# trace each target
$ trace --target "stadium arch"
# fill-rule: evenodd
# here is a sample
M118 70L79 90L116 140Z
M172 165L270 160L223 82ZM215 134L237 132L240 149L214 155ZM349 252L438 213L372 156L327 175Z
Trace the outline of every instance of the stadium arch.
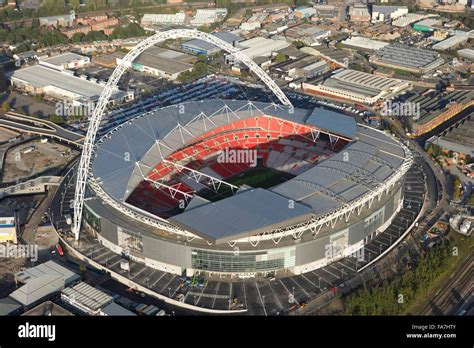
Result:
M88 171L90 164L97 132L99 128L101 120L109 101L111 94L116 87L123 73L131 66L133 61L142 53L147 49L156 44L169 39L188 38L200 39L207 42L215 45L233 55L259 77L274 94L285 107L294 108L288 98L272 79L251 59L231 45L223 40L213 35L193 29L173 29L167 31L158 33L142 41L130 51L126 55L111 75L101 95L90 119L87 133L85 139L77 173L75 195L73 203L74 211L74 217L72 230L75 235L76 240L78 240L80 231L83 207L88 176Z

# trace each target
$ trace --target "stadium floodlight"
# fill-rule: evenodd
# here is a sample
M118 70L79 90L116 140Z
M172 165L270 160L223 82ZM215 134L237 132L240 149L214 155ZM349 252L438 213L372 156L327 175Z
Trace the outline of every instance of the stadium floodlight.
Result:
M88 178L89 168L93 152L97 132L99 129L102 118L108 104L109 100L121 77L137 57L147 49L158 43L171 39L186 38L200 39L216 46L226 51L235 57L239 61L245 65L263 81L266 85L275 95L284 106L293 109L293 106L287 97L274 81L251 59L230 44L219 38L213 35L193 29L174 29L162 32L147 38L142 41L130 51L125 56L115 69L101 94L96 106L90 119L87 133L84 142L77 173L75 195L73 203L74 209L74 218L72 231L75 235L76 240L78 240L81 226L84 200Z

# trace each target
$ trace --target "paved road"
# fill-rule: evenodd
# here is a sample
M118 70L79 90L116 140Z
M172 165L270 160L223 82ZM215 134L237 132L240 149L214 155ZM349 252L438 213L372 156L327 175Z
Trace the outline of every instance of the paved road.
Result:
M0 114L0 126L17 131L33 134L37 134L55 139L64 141L67 143L73 143L79 146L83 138L83 135L75 133L49 121L15 113L9 112L10 113Z
M56 191L58 187L56 186L50 186L49 190L46 196L42 201L38 207L34 212L25 226L24 231L22 235L22 239L27 243L34 244L35 235L38 227L45 213L49 207L55 195Z

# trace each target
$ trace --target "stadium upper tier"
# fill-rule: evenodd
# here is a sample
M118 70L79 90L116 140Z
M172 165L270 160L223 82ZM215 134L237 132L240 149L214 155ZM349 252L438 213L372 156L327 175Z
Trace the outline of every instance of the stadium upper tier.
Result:
M269 231L294 227L312 222L336 223L331 220L346 217L381 195L400 179L411 163L411 155L405 146L382 132L359 125L350 117L318 108L313 110L291 109L268 103L240 101L207 100L196 102L188 102L151 111L126 122L99 139L91 167L93 180L92 188L106 201L134 210L134 214L143 214L160 222L162 227L168 225L178 229L214 244L230 242ZM243 186L236 187L225 181L249 169L248 165L230 163L226 165L216 162L216 155L225 148L240 149L256 149L260 166L287 173L292 176L286 181L266 189ZM201 191L212 186L229 187L233 195L216 202L200 197ZM148 203L149 208L136 202Z

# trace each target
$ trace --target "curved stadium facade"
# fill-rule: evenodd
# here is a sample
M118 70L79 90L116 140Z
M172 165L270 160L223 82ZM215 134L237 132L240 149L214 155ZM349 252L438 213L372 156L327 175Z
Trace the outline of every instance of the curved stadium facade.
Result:
M117 127L98 140L90 169L90 177L84 211L84 227L93 233L103 245L115 252L159 270L176 274L203 272L238 275L244 277L262 273L285 271L300 274L322 267L338 259L355 253L389 225L403 204L402 187L405 175L412 163L411 153L403 144L384 133L358 124L350 117L322 109L290 109L267 103L242 101L204 100L157 109L139 116ZM238 154L247 155L246 161L239 158Z

